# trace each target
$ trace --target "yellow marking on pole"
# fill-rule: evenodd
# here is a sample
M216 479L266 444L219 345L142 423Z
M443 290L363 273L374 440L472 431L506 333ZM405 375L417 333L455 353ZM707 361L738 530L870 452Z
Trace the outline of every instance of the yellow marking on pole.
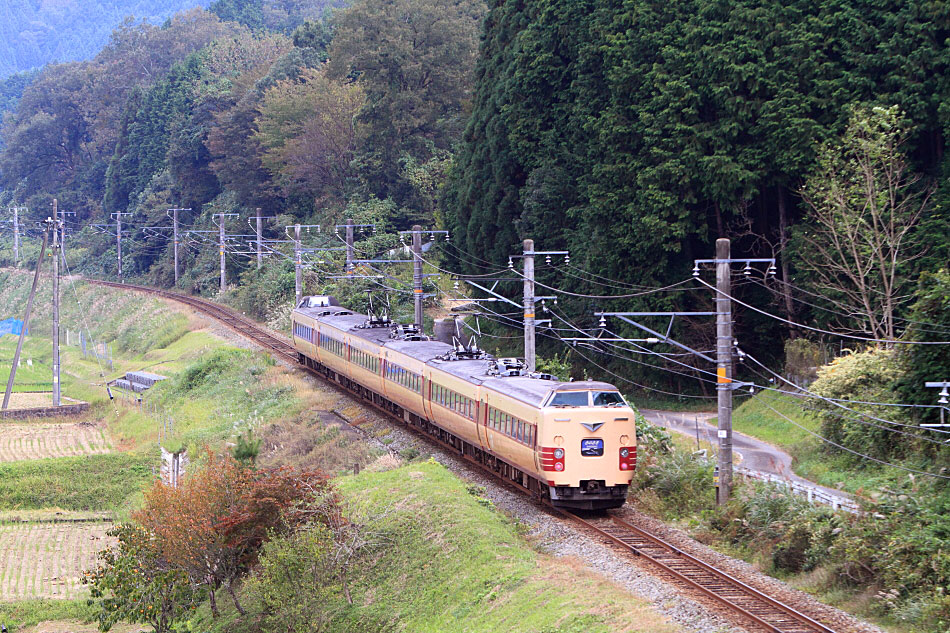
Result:
M733 381L727 377L726 372L726 367L717 367L717 373L718 377L717 382L721 384L726 383L730 383Z

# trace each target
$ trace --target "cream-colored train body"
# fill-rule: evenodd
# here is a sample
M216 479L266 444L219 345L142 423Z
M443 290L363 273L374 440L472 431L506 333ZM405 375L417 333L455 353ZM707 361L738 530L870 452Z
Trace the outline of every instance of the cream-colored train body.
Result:
M559 506L582 509L608 508L623 505L636 463L636 439L634 414L614 386L599 382L561 382L542 375L527 375L513 359L495 359L483 354L460 353L447 344L436 342L339 307L328 297L306 297L293 312L293 339L301 362L354 391L452 447Z

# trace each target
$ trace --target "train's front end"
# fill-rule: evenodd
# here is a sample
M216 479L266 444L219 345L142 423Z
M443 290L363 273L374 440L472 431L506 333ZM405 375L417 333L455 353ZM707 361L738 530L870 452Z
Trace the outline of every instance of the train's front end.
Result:
M541 407L542 424L538 434L537 453L539 473L548 486L552 505L565 508L591 510L621 507L624 503L637 461L635 414L615 386L600 382L572 382L559 384L547 397Z

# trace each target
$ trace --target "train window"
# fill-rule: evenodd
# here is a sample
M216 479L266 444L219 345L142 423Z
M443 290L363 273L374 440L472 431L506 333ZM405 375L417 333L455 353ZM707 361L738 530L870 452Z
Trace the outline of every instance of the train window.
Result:
M600 392L592 392L593 398L593 406L625 406L626 404L622 396L619 392L614 392L602 391Z
M590 406L588 396L589 392L585 391L569 391L565 392L559 392L555 393L548 406L557 407L583 407Z

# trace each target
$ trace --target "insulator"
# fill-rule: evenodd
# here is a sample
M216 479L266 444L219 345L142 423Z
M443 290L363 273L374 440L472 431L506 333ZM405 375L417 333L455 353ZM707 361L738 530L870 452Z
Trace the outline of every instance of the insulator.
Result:
M566 255L565 256L564 263L566 264L570 264L570 255L568 254Z
M553 302L555 306L558 305L558 301L556 296L553 301Z
M510 269L513 269L513 262L511 258L509 258L507 267Z
M604 315L601 315L599 325L601 328L605 328L607 324L606 319Z
M745 268L743 269L743 273L746 277L747 276L751 275L752 270L749 262L747 262Z
M552 261L550 255L547 255L545 259L546 259L546 264L549 265L550 265Z
M940 396L945 398L949 396L950 396L950 392L948 392L948 388L947 387L943 387L943 388L939 394Z
M700 271L698 263L696 264L695 264L693 269L692 272L692 276L698 278L700 275Z
M541 305L543 313L548 311L545 300L542 300L542 304Z
M459 283L458 281L454 281L453 286L454 289L457 290L459 289Z
M435 235L434 233L430 233L430 242L434 242L435 240Z
M447 233L446 232L445 241L446 243L450 243L450 235Z

